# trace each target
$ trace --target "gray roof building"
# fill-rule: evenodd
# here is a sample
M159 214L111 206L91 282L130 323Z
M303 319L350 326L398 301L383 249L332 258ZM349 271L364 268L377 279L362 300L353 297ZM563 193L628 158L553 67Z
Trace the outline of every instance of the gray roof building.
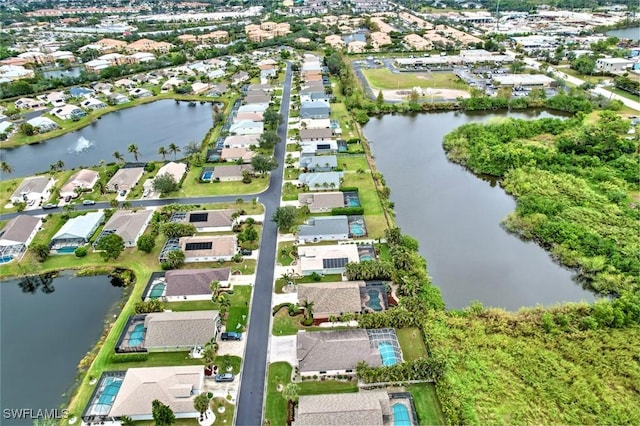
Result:
M384 391L361 391L356 393L315 395L300 396L293 426L341 426L345 425L356 426L376 426L391 425L390 421L384 422L391 417L391 408L388 394Z
M301 243L312 241L315 242L325 240L344 240L349 238L349 226L347 216L341 215L336 216L316 217L309 218L306 224L299 226L298 238Z
M308 170L313 172L320 171L330 171L338 166L338 164L336 155L315 156L317 155L306 155L301 157L299 161L300 167Z
M357 363L364 360L370 367L382 366L381 358L377 348L372 347L366 329L351 329L349 330L339 330L315 332L298 332L297 337L297 356L300 373L311 372L328 371L355 370Z
M334 137L332 128L319 128L317 129L302 129L299 131L301 140L317 140L330 139Z
M31 199L38 198L43 195L51 185L52 179L46 176L36 176L25 178L11 196L12 203L21 202L26 198L24 197Z
M89 240L101 222L104 218L104 214L101 210L97 212L89 212L84 215L69 219L52 238L51 243L53 247L72 244L85 244L89 242Z
M340 182L343 176L343 172L323 172L319 173L304 173L300 174L298 180L302 183L308 186L309 190L338 189L340 186Z
M38 217L26 215L19 215L9 221L0 232L0 245L17 244L15 243L28 244L30 237L41 224L41 219Z
M251 175L253 172L253 168L249 165L229 165L225 166L216 166L214 169L212 179L229 180L239 180L243 178L243 171L248 171Z
M301 306L305 300L314 302L313 313L314 318L320 317L327 318L332 315L338 316L344 313L357 313L362 311L362 306L360 294L360 287L365 285L364 281L349 281L345 282L341 282L302 284L297 286L298 299Z
M332 208L344 207L344 194L341 192L320 192L316 193L300 193L298 196L298 201L301 206L307 206L311 213L331 211Z
M228 282L231 274L230 268L220 268L216 269L198 269L172 270L165 272L166 296L211 295L210 285L213 281Z
M300 109L300 118L329 118L330 112L330 107L327 103L320 101L311 101L307 102L302 102Z
M125 246L134 246L136 243L139 236L143 233L152 217L153 211L149 210L130 211L126 210L117 210L105 225L103 229L103 233L115 233L121 236L125 242Z
M200 231L204 231L210 228L231 228L234 221L232 217L234 210L230 209L224 210L216 210L194 211L187 212L184 216L184 222L192 224Z
M210 310L208 311L168 312L161 312L151 313L146 316L144 323L146 330L144 340L144 347L148 349L166 349L190 347L203 346L213 338L217 336L219 313L218 311Z

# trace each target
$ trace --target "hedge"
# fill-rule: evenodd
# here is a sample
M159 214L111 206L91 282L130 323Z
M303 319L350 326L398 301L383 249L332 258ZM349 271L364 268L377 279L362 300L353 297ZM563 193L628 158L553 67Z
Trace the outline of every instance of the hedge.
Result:
M359 188L357 187L339 187L340 191L346 192L349 191L354 192L358 192L359 190Z
M144 352L145 353L138 353L116 354L112 355L110 359L110 363L121 363L136 362L140 362L147 361L148 357L148 353Z
M332 215L363 215L364 213L364 208L362 207L338 207L332 209L331 212Z
M290 305L290 303L286 302L277 305L273 307L272 311L272 315L275 316L282 308L287 307L287 309Z

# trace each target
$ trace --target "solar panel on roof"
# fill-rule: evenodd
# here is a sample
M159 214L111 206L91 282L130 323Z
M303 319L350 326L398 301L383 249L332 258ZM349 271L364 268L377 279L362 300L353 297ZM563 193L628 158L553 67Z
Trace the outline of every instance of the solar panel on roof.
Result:
M323 259L323 268L328 269L342 268L343 267L348 263L348 258L336 258L332 259Z
M202 242L188 243L184 246L186 251L202 250L208 250L212 248L212 244L214 244L211 241L207 242Z
M190 223L197 222L206 222L208 219L208 213L204 212L206 213L191 213L189 217L189 221Z

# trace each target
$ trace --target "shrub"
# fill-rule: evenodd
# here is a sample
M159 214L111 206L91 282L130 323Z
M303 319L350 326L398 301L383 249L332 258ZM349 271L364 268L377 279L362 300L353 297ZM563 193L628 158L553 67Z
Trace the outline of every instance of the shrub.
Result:
M111 356L110 361L112 363L121 363L138 362L142 362L147 361L148 357L148 353L128 353L126 354L115 354Z
M347 191L352 192L358 192L359 190L359 188L357 187L340 187L340 191L347 192Z
M134 310L136 314L142 314L156 312L162 312L164 309L164 303L157 299L153 299L146 301L142 301L136 302L134 306Z
M145 172L153 172L156 168L156 167L155 163L151 162L149 162L145 164L144 168Z
M317 282L321 281L322 277L321 275L316 272L313 272L310 276L312 280Z
M307 318L303 320L302 319L301 324L304 326L309 326L313 325L313 318Z
M79 258L84 257L87 255L87 251L86 247L78 247L74 252L75 256Z
M334 215L363 215L364 213L364 208L362 207L337 207L339 208L334 208L331 210L331 214Z
M276 306L273 307L272 312L274 316L283 308L285 307L289 307L291 304L287 302L276 305Z

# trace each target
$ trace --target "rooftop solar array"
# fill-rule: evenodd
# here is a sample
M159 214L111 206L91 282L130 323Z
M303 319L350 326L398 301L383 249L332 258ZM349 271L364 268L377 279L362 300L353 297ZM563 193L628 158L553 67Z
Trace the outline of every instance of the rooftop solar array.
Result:
M191 213L189 217L189 221L190 223L197 222L206 222L208 219L208 213L204 212L205 213Z
M185 251L205 250L209 250L212 249L213 243L214 242L209 241L207 242L202 242L186 243L185 247Z
M347 264L349 260L345 256L345 258L323 259L323 269L328 269L343 268Z

